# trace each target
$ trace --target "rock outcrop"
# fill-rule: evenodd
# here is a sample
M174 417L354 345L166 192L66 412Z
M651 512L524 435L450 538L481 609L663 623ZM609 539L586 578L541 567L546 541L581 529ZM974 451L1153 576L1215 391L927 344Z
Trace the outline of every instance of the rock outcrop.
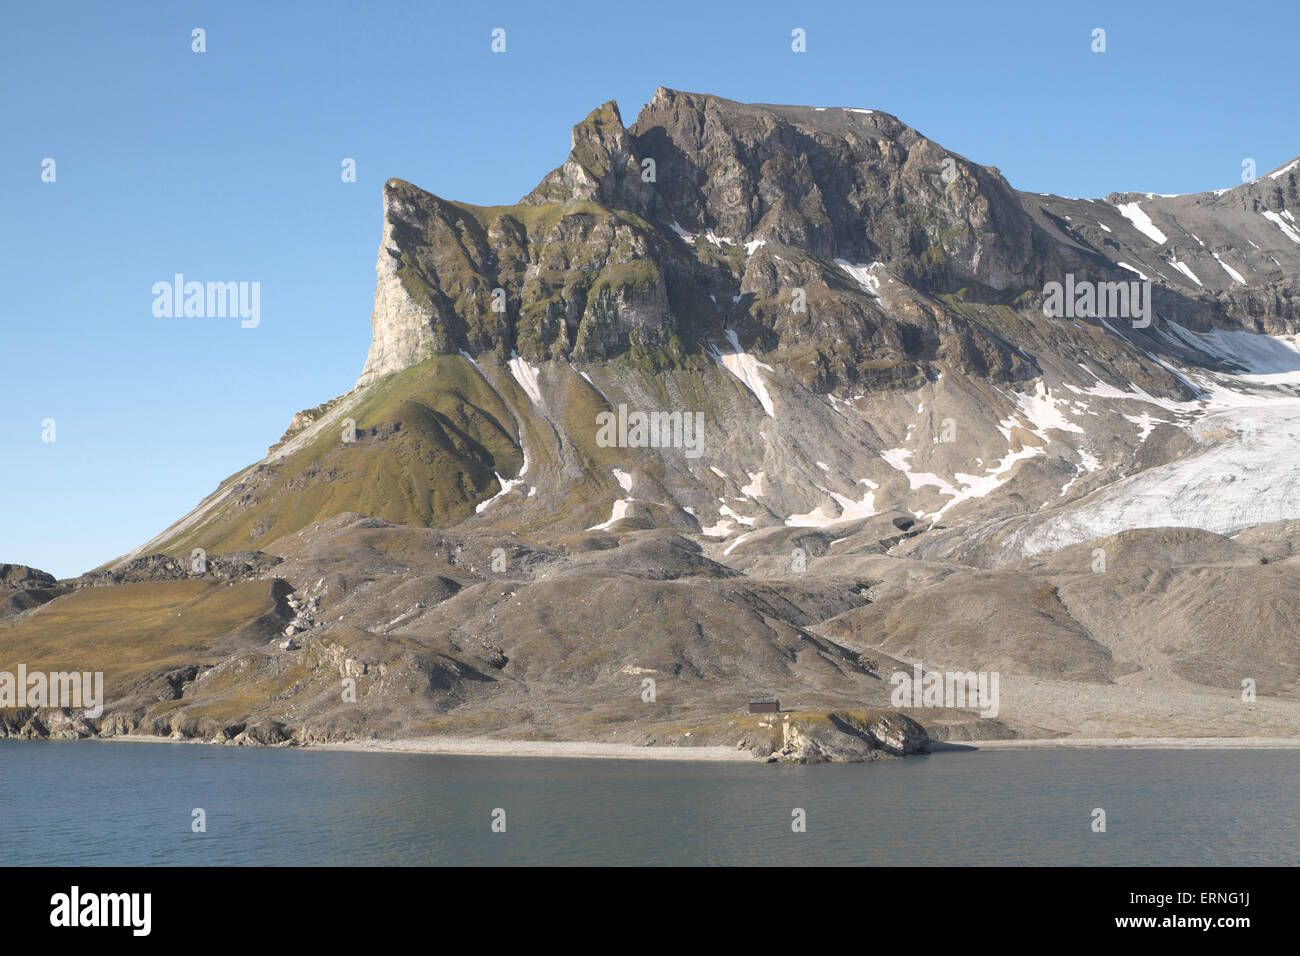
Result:
M870 712L834 711L826 714L796 714L773 716L773 724L780 727L782 738L778 747L765 755L761 746L753 752L770 762L793 763L857 762L891 756L930 753L930 738L921 724L899 712Z

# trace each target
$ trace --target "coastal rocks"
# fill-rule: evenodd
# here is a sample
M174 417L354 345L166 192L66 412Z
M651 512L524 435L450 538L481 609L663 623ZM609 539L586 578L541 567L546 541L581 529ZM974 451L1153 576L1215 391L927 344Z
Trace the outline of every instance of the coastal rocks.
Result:
M865 712L837 711L825 714L793 714L780 721L781 738L779 746L764 756L760 747L752 748L756 755L770 762L793 763L858 762L879 759L883 757L929 753L931 740L922 725L898 712Z
M95 736L96 731L93 725L78 712L65 708L39 708L8 711L0 711L0 738L10 738L34 740L76 740Z
M268 746L282 746L292 743L293 739L292 734L284 724L277 720L265 718L248 727L232 739L232 743L239 745Z

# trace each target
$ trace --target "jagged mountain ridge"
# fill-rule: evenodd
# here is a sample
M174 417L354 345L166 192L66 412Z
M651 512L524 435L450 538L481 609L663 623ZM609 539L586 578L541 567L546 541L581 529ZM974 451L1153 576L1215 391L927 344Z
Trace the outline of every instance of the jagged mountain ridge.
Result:
M516 206L476 210L392 181L385 189L385 244L415 308L393 306L403 293L381 280L374 318L375 342L362 382L439 352L515 350L531 361L562 357L595 360L636 345L659 348L672 338L705 338L724 323L760 352L808 344L833 355L837 338L860 345L863 325L899 332L880 343L916 359L923 335L904 319L901 330L850 282L833 261L878 262L919 294L959 293L1005 302L1040 294L1044 283L1067 273L1131 279L1118 262L1148 261L1153 250L1135 250L1133 224L1104 203L1088 222L1080 201L1018 193L998 173L950 152L879 111L756 106L660 89L630 130L623 127L616 105L607 102L574 129L571 157ZM1168 317L1201 330L1214 321L1254 328L1255 317L1295 319L1293 299L1270 255L1297 256L1284 231L1260 215L1232 230L1237 245L1262 240L1263 298L1194 301L1198 286L1174 268L1158 306ZM1276 175L1217 194L1154 200L1156 221L1177 224L1177 207L1256 207L1282 216L1296 200L1295 164ZM825 312L847 317L830 326L798 327L778 300L781 290L826 286ZM504 288L510 306L504 314L491 312L490 290ZM846 387L854 380L827 373L817 384ZM1211 289L1234 284L1217 264ZM407 335L408 321L431 327L423 337ZM655 183L642 182L643 163L653 160ZM686 250L679 233L706 237ZM1179 237L1169 251L1190 258ZM1114 196L1122 207L1143 197ZM702 307L700 290L717 300ZM612 285L625 296L600 295ZM381 277L391 268L381 254ZM585 255L565 257L576 245ZM1277 323L1269 331L1295 331Z

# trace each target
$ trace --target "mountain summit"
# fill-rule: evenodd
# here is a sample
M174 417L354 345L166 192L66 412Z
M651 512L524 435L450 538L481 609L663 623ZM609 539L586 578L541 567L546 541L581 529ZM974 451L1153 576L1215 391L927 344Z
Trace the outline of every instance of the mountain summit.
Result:
M609 358L635 347L677 353L730 326L765 351L814 348L824 390L877 378L882 354L922 359L925 321L945 311L925 298L945 295L1011 304L1063 275L1131 278L1133 263L1175 259L1189 268L1147 266L1167 284L1161 308L1195 327L1297 315L1285 274L1298 261L1294 242L1263 214L1281 215L1296 189L1295 165L1252 186L1196 197L1147 197L1115 196L1113 205L1017 193L998 172L945 150L890 115L870 110L750 105L660 88L630 130L624 127L616 103L605 103L574 128L570 157L514 207L478 207L449 202L395 179L386 184L373 343L361 383L439 354L515 351L527 360ZM881 306L866 273L882 268L914 294L917 316ZM1150 238L1166 216L1187 215L1224 248L1207 252L1204 238L1166 241L1153 251ZM816 292L823 323L795 323L780 295L797 287ZM1204 218L1211 208L1225 222L1222 238ZM1236 283L1231 274L1256 274L1253 283ZM1212 258L1217 250L1229 254L1228 269ZM506 302L493 304L494 289L502 289Z

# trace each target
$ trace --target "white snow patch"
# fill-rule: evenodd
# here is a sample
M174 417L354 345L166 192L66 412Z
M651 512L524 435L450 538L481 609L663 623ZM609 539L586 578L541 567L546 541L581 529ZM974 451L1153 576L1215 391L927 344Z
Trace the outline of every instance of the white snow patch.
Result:
M1217 253L1212 253L1214 258L1235 282L1243 285L1247 285L1246 281L1242 275L1222 260Z
M475 509L478 514L482 513L493 503L510 492L516 487L523 484L522 475L526 469L526 465L520 472L521 477L514 479L507 479L503 477L498 473L494 473L500 485L500 489L498 493L491 498L477 504Z
M1167 242L1167 236L1155 226L1147 213L1141 209L1140 204L1135 202L1131 203L1120 204L1115 207L1137 230L1158 244L1162 245Z
M702 528L702 534L712 537L726 537L730 532L732 522L721 518L715 525L708 527Z
M1046 441L1045 431L1051 429L1082 434L1084 429L1068 420L1057 406L1069 404L1053 397L1041 378L1037 383L1034 393L1015 393L1014 399L1022 414L1032 425L1030 429ZM1010 428L1000 427L1005 437L1010 437Z
M1151 432L1156 424L1167 424L1168 422L1162 419L1157 419L1146 412L1136 416L1125 414L1122 416L1130 422L1139 426L1141 430L1139 436L1139 443L1145 440Z
M860 479L858 483L868 487L862 498L856 501L846 496L819 487L819 490L828 495L840 506L839 515L828 514L821 504L808 513L792 515L785 519L784 524L790 527L815 527L822 528L870 517L878 513L874 506L874 493L878 488L878 484L868 479Z
M738 379L755 395L768 416L775 417L774 405L761 376L760 370L773 371L772 367L761 362L741 349L736 331L727 330L725 334L734 351L725 354L715 347L710 346L709 351L714 360Z
M749 484L745 485L740 489L742 494L753 497L761 497L765 492L764 484L765 476L764 471L756 473L747 473L750 480Z
M614 523L626 517L629 511L630 505L635 499L629 498L616 500L612 509L611 516L607 521L588 528L588 530L606 530L611 527Z
M748 537L750 533L746 533L741 535L728 545L723 552L724 556L729 554L741 543Z
M623 490L630 492L632 487L632 478L630 474L616 468L611 471Z
M512 356L508 363L509 369L512 375L534 404L539 406L543 403L539 385L539 369L535 366L531 366L515 352L512 352Z
M1275 223L1282 231L1284 235L1292 241L1300 245L1300 233L1290 225L1277 213L1270 211L1263 211L1262 215L1271 222Z
M729 506L724 504L719 509L720 514L731 518L740 524L752 527L755 522L755 518L740 515Z
M839 521L844 522L856 520L873 516L878 513L874 506L874 493L878 486L867 479L861 479L859 483L869 487L860 500L856 501L834 492L828 492L840 507L841 511Z
M947 510L964 501L985 496L1002 484L1006 476L1017 462L1031 458L1044 453L1043 448L1032 446L1024 446L1018 451L1009 453L995 466L983 475L969 475L960 472L954 476L963 486L956 494L953 500L948 502L933 516L934 521L939 519Z
M1300 160L1295 160L1284 167L1268 175L1270 179L1276 179L1278 178L1300 165Z
M1148 280L1148 276L1138 269L1124 262L1117 262L1116 265L1127 270L1139 275L1140 279L1145 281Z
M1171 265L1193 281L1199 286L1203 286L1203 284L1186 263L1180 261L1175 258L1171 258L1167 260Z
M790 516L786 518L784 523L791 527L826 527L837 522L839 517L827 514L820 505L810 512Z
M1164 327L1182 341L1223 361L1235 364L1243 371L1231 377L1244 383L1268 385L1287 384L1300 384L1300 351L1294 337L1272 336L1240 330L1213 329L1205 333L1198 333L1171 322L1165 322ZM1211 394L1218 396L1218 391L1210 387Z
M879 278L871 273L872 268L880 263L853 264L843 259L832 260L847 273L864 289L873 295L878 295L880 285Z
M906 475L909 481L910 490L914 490L928 486L936 487L945 495L955 496L961 493L945 480L932 473L914 472L910 470L909 460L914 452L903 448L889 449L882 452L881 457L892 467Z

